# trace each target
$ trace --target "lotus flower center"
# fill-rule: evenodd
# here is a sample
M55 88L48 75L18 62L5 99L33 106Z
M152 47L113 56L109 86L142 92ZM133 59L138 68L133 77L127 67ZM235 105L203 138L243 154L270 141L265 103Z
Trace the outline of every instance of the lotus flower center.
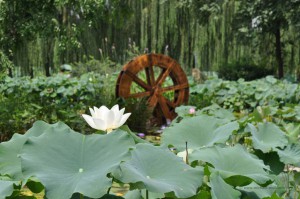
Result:
M108 130L107 128L107 133L111 133L113 130L113 128L109 128Z

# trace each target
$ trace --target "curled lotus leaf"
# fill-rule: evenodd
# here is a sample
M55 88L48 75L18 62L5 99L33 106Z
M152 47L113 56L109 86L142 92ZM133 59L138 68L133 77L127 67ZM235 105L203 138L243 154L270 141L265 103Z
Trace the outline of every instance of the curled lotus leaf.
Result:
M252 140L254 149L259 149L265 153L272 151L273 151L278 147L284 147L288 144L288 140L286 135L285 134L278 126L273 123L268 122L266 123L259 123L257 128L253 125L252 124L248 124L248 128L252 135Z
M182 198L190 197L196 194L197 188L201 186L203 175L203 170L199 169L193 168L186 164L178 157L166 148L154 146L150 144L140 143L142 144L137 144L135 149L131 151L132 157L131 159L122 163L119 171L114 173L114 177L125 183L130 183L134 187L141 189L146 189L151 192L156 193L168 193L173 192L177 197Z
M184 151L187 143L189 149L196 149L205 146L212 146L216 143L225 143L233 132L239 129L239 124L235 121L224 124L224 120L220 119L211 116L204 115L183 119L180 123L176 123L170 127L165 129L162 135L162 143L165 145L173 145L179 151Z
M218 171L219 173L224 179L235 176L243 176L251 179L261 184L262 184L270 180L269 175L267 172L270 168L264 164L262 160L259 159L255 156L246 151L246 150L243 146L238 144L233 147L228 147L222 148L218 146L207 147L195 150L189 157L190 162L198 160L199 161L208 162L213 166L212 170ZM240 177L241 180L245 180Z

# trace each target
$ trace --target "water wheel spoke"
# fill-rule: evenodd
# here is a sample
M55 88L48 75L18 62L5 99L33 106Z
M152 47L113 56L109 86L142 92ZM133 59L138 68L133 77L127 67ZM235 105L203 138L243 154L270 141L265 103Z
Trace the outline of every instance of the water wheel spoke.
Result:
M158 102L160 106L164 116L166 117L164 118L171 119L172 119L172 113L171 115L170 110L167 103L166 99L161 95L158 97Z
M155 83L155 78L154 73L153 66L150 66L145 68L146 74L148 85L153 86Z
M165 70L163 71L162 76L161 74L157 80L157 85L162 85L166 78L168 77L172 70L174 65L175 65L175 63L173 64Z
M158 99L156 95L152 95L148 100L148 102L149 106L154 107L157 105L158 101Z
M174 108L176 107L176 104L165 97L164 97L166 102L169 107Z
M185 89L189 87L187 83L183 84L182 84L170 86L162 88L161 87L161 92L173 91L178 90Z
M155 85L157 85L159 81L162 77L166 70L167 69L162 69L162 70L157 78L155 82Z
M143 88L148 91L152 88L148 85L142 80L134 74L127 70L126 69L125 74L126 74L130 77L131 77L133 81Z
M146 97L150 96L151 92L149 91L145 91L147 92L140 92L131 94L126 97L127 98L139 98Z

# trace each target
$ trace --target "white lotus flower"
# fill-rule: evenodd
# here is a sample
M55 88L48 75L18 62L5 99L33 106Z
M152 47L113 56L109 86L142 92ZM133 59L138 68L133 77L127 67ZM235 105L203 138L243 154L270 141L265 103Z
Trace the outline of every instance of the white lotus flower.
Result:
M100 108L94 107L94 109L90 108L89 108L91 115L82 114L83 117L90 126L95 129L105 131L108 133L112 132L113 129L116 129L123 125L131 114L132 113L128 113L124 114L125 108L119 110L119 106L118 105L114 105L110 110L105 106L101 106Z

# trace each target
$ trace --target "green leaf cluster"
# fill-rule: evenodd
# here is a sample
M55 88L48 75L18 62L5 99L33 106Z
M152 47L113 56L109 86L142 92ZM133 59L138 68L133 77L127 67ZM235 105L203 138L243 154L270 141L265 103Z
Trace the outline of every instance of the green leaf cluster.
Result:
M294 83L284 80L282 81L270 76L264 78L251 81L244 81L244 79L240 79L237 81L230 81L219 79L210 79L205 81L204 84L194 84L190 89L191 96L190 97L190 105L193 105L199 108L203 108L213 104L217 104L222 107L228 109L238 112L246 111L251 112L258 106L271 106L271 108L284 108L281 110L275 110L276 114L281 115L286 118L292 118L297 119L299 106L297 105L300 99L300 89L299 84Z
M46 78L41 76L31 79L28 77L5 78L3 82L0 82L0 110L2 114L0 116L0 133L3 137L2 140L6 140L8 138L14 133L25 133L32 125L35 120L42 120L50 123L54 123L58 121L64 121L74 129L79 131L86 129L87 125L79 116L86 111L90 107L105 104L110 106L113 102L113 98L110 85L111 77L94 73L87 73L77 77L69 77L63 74L58 74L54 76Z
M299 117L300 109L298 105L288 104L288 99L292 103L298 92L298 85L282 82L270 77L264 79L251 82L257 89L253 90L247 82L241 80L236 84L226 81L218 80L210 80L200 87L193 88L192 93L198 94L204 91L203 87L218 88L213 95L217 100L225 96L229 99L231 95L242 92L251 94L254 99L260 99L263 104L247 109L242 109L237 112L233 109L225 109L216 104L197 110L194 114L189 113L190 105L177 108L178 116L162 133L161 145L157 146L144 140L138 138L126 127L122 127L109 134L103 135L96 134L88 135L77 133L64 123L49 124L38 120L24 135L15 134L10 141L0 143L0 198L6 198L23 197L22 190L25 186L35 193L44 192L45 198L125 198L129 199L142 198L192 198L285 198L290 195L295 198L299 197L299 174L297 170L300 166L300 151L299 138L300 132ZM130 191L122 197L115 196L111 189L113 183L128 184ZM294 91L289 97L287 91L283 90L283 85ZM286 105L279 102L285 99ZM264 86L268 86L269 90L265 90Z
M15 194L22 196L21 190L25 185L33 192L38 192L45 191L45 197L58 199L73 198L79 197L96 198L114 198L109 192L113 181L121 182L130 184L131 189L146 190L161 195L168 194L180 198L185 198L190 197L196 194L197 188L202 184L203 169L199 168L194 168L186 164L178 157L167 148L156 146L146 142L142 143L138 143L130 131L116 130L109 134L103 135L98 134L84 135L71 130L65 123L48 124L44 122L38 121L33 126L26 134L22 135L17 134L9 141L0 144L1 157L0 162L0 175L4 177L1 179L0 198L14 198Z

